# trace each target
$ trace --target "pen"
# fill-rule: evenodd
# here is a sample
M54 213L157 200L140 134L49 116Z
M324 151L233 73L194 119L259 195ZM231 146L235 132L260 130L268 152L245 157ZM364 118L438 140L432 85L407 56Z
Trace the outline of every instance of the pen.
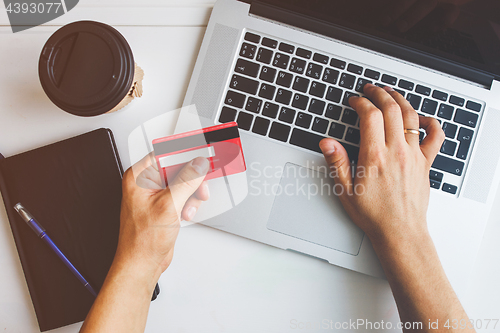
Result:
M89 283L80 273L66 257L54 243L46 233L45 230L20 203L19 203L14 206L15 209L23 219L37 235L40 238L51 248L62 261L71 271L91 294L95 297L98 295L96 293Z

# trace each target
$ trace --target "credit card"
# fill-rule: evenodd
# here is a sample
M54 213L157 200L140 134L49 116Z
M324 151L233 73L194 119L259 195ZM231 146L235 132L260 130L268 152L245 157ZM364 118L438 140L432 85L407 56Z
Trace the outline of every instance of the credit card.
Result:
M209 161L210 167L205 180L208 180L228 176L246 171L246 166L242 149L238 127L236 122L232 122L202 129L174 135L152 141L156 160L164 186L168 185L169 180L172 181L185 164L197 157L206 157Z

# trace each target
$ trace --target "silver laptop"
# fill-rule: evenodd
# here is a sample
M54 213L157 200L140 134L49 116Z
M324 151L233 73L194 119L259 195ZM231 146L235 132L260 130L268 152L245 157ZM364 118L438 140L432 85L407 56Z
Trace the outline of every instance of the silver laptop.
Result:
M346 101L353 95L361 95L366 83L392 87L403 95L419 114L439 119L447 138L430 172L431 195L427 223L447 274L456 289L463 290L476 257L500 180L498 131L500 124L500 25L498 1L472 1L460 7L444 4L430 8L417 20L413 15L417 8L384 8L387 1L279 0L244 1L220 0L215 5L183 105L195 105L200 116L207 119L204 126L236 121L239 127L247 166L248 195L235 208L202 222L209 226L283 249L301 253L345 268L383 278L383 271L368 239L349 219L335 194L338 190L326 175L326 165L317 143L325 137L333 137L343 144L354 164L359 152L359 118Z

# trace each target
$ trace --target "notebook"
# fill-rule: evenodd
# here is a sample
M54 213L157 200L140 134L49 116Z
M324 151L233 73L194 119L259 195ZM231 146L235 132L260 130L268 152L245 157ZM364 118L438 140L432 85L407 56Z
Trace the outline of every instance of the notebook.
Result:
M21 202L45 229L54 242L74 265L97 291L101 288L113 259L118 242L120 210L122 193L121 186L123 171L112 132L108 129L100 129L57 143L0 160L0 187L17 249L41 331L50 330L84 320L93 303L94 298L43 241L42 242L14 210L14 205Z

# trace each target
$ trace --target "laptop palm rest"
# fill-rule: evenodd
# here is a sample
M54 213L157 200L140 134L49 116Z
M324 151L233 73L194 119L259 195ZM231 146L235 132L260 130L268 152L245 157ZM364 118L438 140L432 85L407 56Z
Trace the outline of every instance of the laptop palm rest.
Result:
M276 195L267 225L267 229L353 255L358 255L364 235L363 231L352 222L336 196L342 190L340 186L335 186L334 181L324 173L290 163L286 163L279 185L275 190Z

